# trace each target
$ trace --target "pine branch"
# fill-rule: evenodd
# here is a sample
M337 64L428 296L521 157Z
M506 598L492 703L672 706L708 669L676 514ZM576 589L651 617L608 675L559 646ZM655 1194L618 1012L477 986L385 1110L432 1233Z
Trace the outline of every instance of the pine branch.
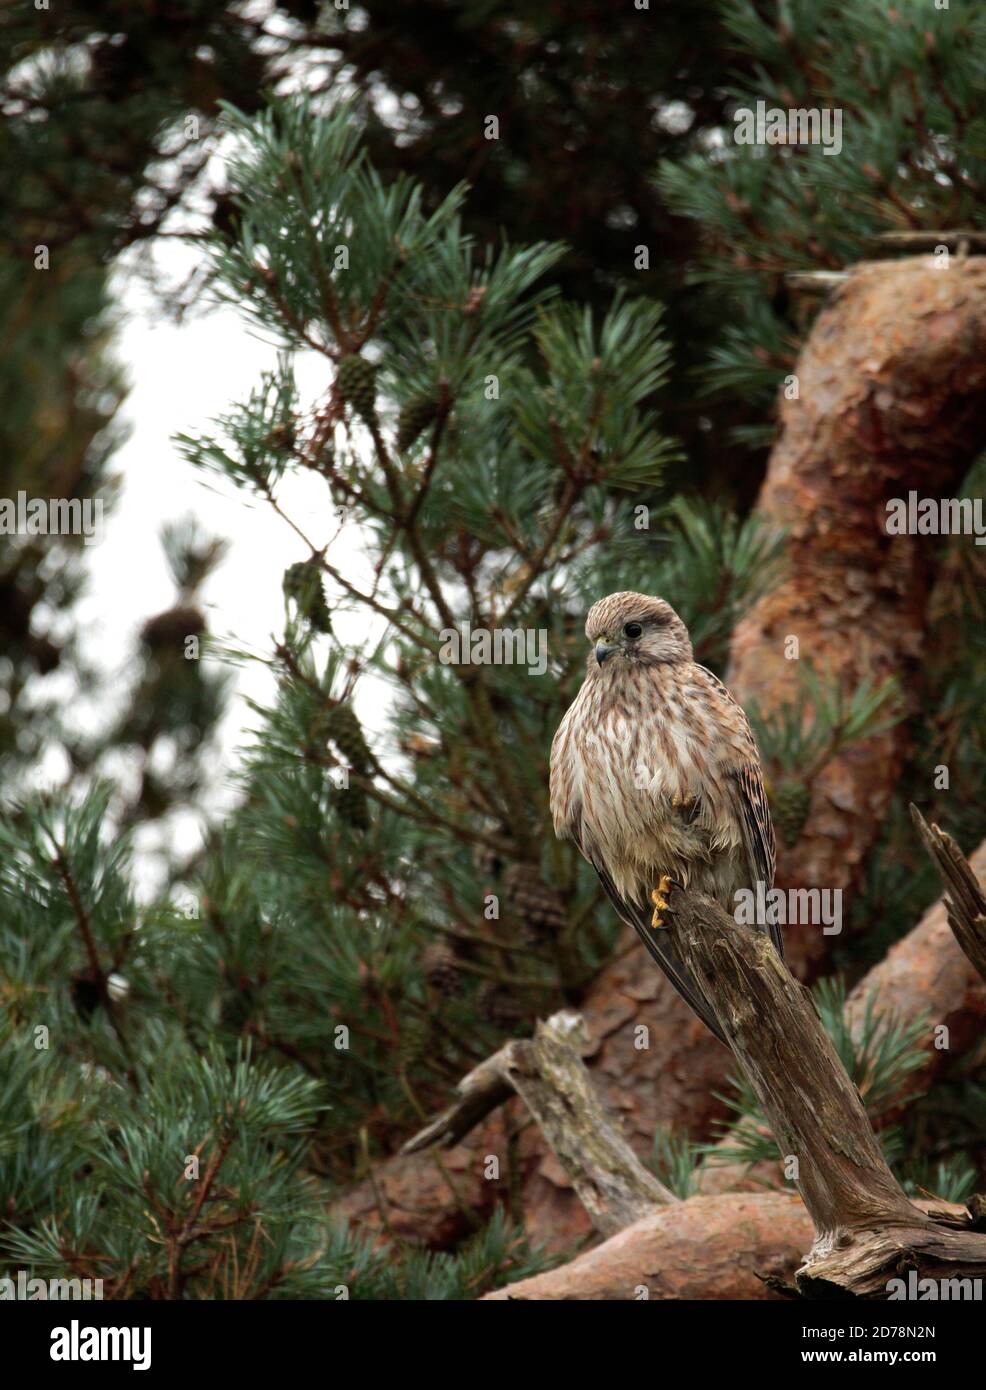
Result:
M126 1075L135 1091L140 1091L140 1082L135 1068L133 1055L108 986L108 978L101 965L98 951L88 916L76 881L62 845L55 843L55 865L64 886L83 940L90 968L91 977L97 989L100 1001L106 1012L127 1061Z

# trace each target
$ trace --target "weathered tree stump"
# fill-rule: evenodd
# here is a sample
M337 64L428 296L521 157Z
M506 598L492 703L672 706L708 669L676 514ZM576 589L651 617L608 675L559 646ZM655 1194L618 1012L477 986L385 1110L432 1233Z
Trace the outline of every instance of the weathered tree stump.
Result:
M765 934L738 924L712 900L677 889L671 894L669 915L677 952L704 992L759 1099L783 1156L796 1160L796 1184L815 1226L815 1242L796 1277L799 1290L808 1297L887 1297L889 1280L915 1270L920 1278L945 1279L986 1275L986 1236L977 1232L971 1214L924 1213L909 1200L888 1168L857 1091L847 1075L805 988L790 975Z

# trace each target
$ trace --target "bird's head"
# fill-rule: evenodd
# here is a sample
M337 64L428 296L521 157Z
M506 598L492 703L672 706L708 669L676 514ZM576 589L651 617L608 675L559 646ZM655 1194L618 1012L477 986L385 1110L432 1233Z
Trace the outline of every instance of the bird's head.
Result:
M608 663L615 670L631 661L649 664L684 662L693 660L692 648L686 626L667 602L660 598L632 592L622 592L609 595L594 604L587 615L586 635L594 649L590 662L602 667Z

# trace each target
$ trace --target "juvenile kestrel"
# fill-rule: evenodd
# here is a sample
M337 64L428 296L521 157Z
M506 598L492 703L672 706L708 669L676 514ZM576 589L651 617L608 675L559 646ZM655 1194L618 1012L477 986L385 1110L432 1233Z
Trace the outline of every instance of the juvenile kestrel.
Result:
M592 646L582 687L556 732L551 751L550 800L556 835L571 839L594 868L620 917L635 929L656 962L706 1025L725 1043L718 1020L672 948L660 916L671 881L707 894L733 914L737 889L772 888L775 863L774 839L757 748L744 712L714 675L695 662L687 628L665 600L621 591L600 600L588 612L585 632ZM779 953L783 956L781 933L775 924L768 929Z

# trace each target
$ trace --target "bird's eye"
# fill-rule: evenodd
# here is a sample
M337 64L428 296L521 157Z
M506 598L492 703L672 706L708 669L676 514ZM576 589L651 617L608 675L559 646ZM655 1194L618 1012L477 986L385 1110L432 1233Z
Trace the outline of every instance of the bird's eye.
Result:
M640 623L634 622L629 622L624 627L623 631L625 636L631 639L637 639L642 633L642 627Z

